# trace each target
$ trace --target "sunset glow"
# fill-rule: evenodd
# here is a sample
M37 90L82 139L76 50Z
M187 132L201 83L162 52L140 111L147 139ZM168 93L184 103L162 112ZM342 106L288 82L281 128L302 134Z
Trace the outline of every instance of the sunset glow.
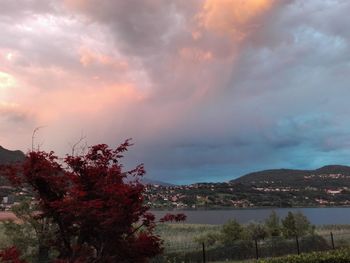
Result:
M19 1L3 0L0 14L1 33L0 44L0 145L6 148L27 151L31 145L31 135L36 126L44 126L37 138L44 150L55 150L60 156L70 151L70 145L84 133L87 144L104 143L114 146L127 138L132 138L135 144L128 156L129 166L144 162L149 178L178 183L228 180L250 171L269 168L315 168L330 163L348 164L350 133L348 98L349 92L349 60L350 36L346 29L350 21L346 11L350 10L350 2L341 0L320 1L240 0L171 1L155 0L136 1L112 0Z
M235 39L239 40L244 38L248 32L255 28L260 26L256 19L267 11L273 5L273 0L248 0L244 1L228 0L217 1L215 0L206 0L201 11L197 16L199 24L203 29L214 31L220 34L228 35Z

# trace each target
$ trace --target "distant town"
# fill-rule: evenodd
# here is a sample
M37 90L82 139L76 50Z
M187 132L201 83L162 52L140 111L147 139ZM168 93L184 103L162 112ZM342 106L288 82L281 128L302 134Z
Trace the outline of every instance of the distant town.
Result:
M338 173L313 174L299 176L288 186L284 180L271 180L267 179L250 181L238 180L234 180L230 182L220 183L198 183L190 185L174 186L166 186L158 184L147 184L145 194L145 200L150 207L156 209L181 208L238 208L261 207L307 207L330 206L346 206L350 205L350 175ZM283 172L280 176L283 177Z

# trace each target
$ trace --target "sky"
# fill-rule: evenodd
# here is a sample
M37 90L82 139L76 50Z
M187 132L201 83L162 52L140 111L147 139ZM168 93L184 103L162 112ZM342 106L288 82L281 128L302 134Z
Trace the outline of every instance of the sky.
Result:
M350 164L350 20L350 0L105 0L1 0L0 21L0 145L11 150L19 149L26 152L31 148L33 130L38 127L34 141L35 146L47 151L52 150L61 156L71 152L72 145L84 137L81 146L105 143L113 147L131 137L134 144L123 160L126 170L140 163L145 163L147 178L180 184L199 182L227 181L249 172L265 169L280 168L312 169L331 164Z

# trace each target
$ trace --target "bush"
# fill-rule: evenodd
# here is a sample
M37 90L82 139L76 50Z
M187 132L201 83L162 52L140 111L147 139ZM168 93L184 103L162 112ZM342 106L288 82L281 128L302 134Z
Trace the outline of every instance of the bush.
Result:
M245 229L245 238L249 240L261 240L265 239L268 235L268 231L265 225L257 223L249 223L249 224L245 226L244 231Z
M331 249L331 245L327 243L327 241L324 237L314 234L312 235L311 235L300 238L300 240L299 240L301 252L321 251L325 251L326 250Z

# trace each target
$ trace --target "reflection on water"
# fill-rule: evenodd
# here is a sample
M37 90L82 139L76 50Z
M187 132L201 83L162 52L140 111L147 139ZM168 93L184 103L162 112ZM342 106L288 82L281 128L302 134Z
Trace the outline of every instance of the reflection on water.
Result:
M255 209L240 209L218 210L184 210L158 211L152 210L158 219L167 213L183 213L187 215L186 223L201 224L222 224L234 218L241 223L246 223L250 221L264 221L269 216L272 211L275 211L280 217L284 217L290 211L295 212L299 211L308 217L312 224L318 225L329 224L350 224L350 208L346 207L347 208L277 208L273 209L271 208L267 209L263 208Z

